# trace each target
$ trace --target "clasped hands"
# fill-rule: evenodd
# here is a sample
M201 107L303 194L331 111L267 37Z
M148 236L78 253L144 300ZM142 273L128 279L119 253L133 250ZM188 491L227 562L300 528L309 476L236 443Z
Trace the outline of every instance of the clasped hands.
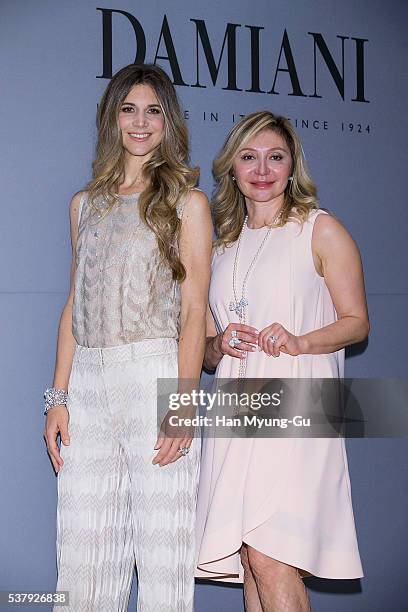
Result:
M237 323L230 323L222 333L215 337L214 342L214 348L222 353L238 358L244 358L246 352L264 351L268 356L279 357L280 353L288 354L293 356L297 356L305 352L304 342L301 336L296 336L292 334L279 323L275 322L260 331L251 326ZM230 343L232 338L236 338L234 347Z

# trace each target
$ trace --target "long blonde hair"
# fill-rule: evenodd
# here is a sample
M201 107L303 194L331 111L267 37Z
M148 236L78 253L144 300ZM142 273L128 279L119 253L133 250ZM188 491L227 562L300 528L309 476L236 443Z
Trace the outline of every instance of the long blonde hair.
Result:
M95 159L93 163L93 177L87 187L90 206L98 210L97 199L102 198L106 204L106 215L118 199L118 188L124 178L125 151L122 145L122 137L118 122L119 112L127 95L134 86L140 84L149 85L155 93L164 116L164 132L160 143L143 166L142 175L147 186L138 199L141 218L155 234L160 252L164 261L168 263L172 271L173 279L180 281L185 279L185 269L180 260L178 249L178 241L180 229L180 221L177 214L177 205L186 198L189 190L196 185L199 174L198 168L189 168L189 141L187 128L176 92L168 75L158 66L150 64L131 64L118 71L109 82L98 107L97 120L98 134Z
M241 119L231 130L220 153L213 163L213 171L216 182L216 187L213 198L213 208L214 222L217 235L216 246L226 246L234 242L238 239L246 214L245 198L233 179L233 161L239 149L243 147L247 142L263 130L268 129L278 133L285 141L290 151L292 160L292 180L288 182L284 195L284 202L280 219L277 225L284 225L292 215L296 208L296 218L302 222L306 220L311 210L318 208L317 189L308 171L301 144L299 138L288 119L275 115L269 111L258 111L250 114Z

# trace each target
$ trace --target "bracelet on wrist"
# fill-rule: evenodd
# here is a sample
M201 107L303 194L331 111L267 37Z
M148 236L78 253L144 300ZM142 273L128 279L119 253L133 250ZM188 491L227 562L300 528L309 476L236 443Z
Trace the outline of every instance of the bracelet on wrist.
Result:
M60 405L66 405L68 398L67 392L63 389L58 389L53 387L51 388L47 388L44 393L45 406L44 407L44 415L47 415L48 412L52 407Z

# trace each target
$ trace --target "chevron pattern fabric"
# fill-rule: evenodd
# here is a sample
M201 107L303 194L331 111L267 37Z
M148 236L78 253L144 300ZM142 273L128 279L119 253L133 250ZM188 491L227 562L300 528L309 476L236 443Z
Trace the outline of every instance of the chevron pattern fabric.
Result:
M151 338L178 338L181 297L179 283L173 280L170 266L162 260L155 235L140 218L138 200L138 194L122 195L109 213L100 217L90 206L86 191L82 197L82 207L76 251L76 268L72 328L77 344L88 347L114 347ZM177 209L178 217L183 213L183 200ZM103 202L98 202L98 206L104 211Z
M153 339L121 346L100 349L76 346L68 392L69 428L71 440L69 447L62 445L61 453L64 463L58 475L57 540L58 590L69 590L70 602L68 606L53 608L70 612L126 612L135 564L138 578L138 612L192 612L193 606L195 545L194 529L200 449L200 440L195 438L188 455L167 466L155 466L151 462L157 451L153 450L157 435L157 378L177 378L177 341L170 339Z

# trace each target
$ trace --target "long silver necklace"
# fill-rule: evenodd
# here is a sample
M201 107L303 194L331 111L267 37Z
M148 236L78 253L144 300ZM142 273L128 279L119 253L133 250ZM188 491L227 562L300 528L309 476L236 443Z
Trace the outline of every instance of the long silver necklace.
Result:
M237 280L239 255L243 236L247 228L248 214L246 216L238 239L233 268L233 294L234 300L230 300L229 310L235 312L239 319L240 324L247 325L247 306L250 304L246 294L247 281L269 237L273 227L280 217L282 213L282 208L275 216L272 222L264 236L254 256L251 261L243 280L240 299L238 301ZM240 359L238 378L241 379L245 378L247 359L246 352L244 357Z

